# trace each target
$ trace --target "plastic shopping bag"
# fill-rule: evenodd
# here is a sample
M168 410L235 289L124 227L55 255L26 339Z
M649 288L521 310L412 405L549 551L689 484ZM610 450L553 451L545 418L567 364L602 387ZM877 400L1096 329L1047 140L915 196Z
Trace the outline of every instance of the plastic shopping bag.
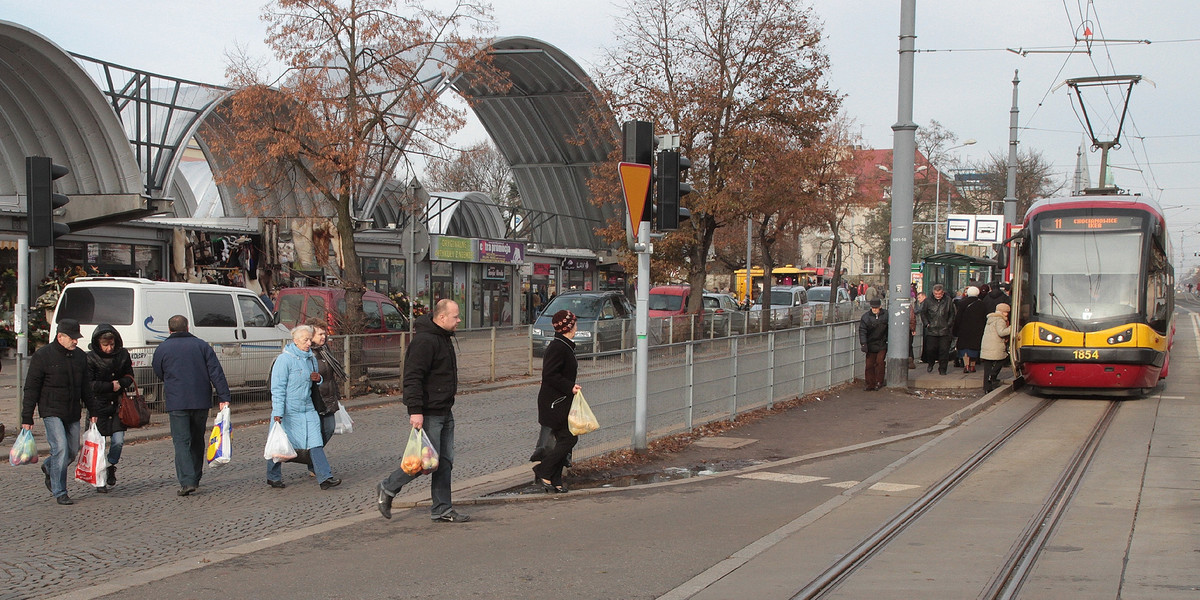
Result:
M410 434L401 463L401 470L410 475L428 474L438 469L439 458L437 453L428 437L422 429L413 428Z
M264 458L278 463L283 462L296 457L297 453L288 438L286 433L283 428L281 422L272 421L272 423L265 447Z
M92 423L81 444L77 466L75 472L75 479L80 482L98 487L103 487L107 485L107 477L105 472L108 466L106 457L107 451L104 436L100 434L96 424Z
M231 457L231 433L230 412L228 406L218 412L211 431L206 452L206 457L208 464L215 466L228 463Z
M15 440L9 456L10 464L14 466L37 463L38 457L35 441L31 430L22 428L18 434Z
M335 413L335 434L348 434L353 432L353 422L344 406L339 403L339 408Z
M581 392L577 392L574 396L568 416L568 427L571 434L576 436L591 432L599 429L600 425Z

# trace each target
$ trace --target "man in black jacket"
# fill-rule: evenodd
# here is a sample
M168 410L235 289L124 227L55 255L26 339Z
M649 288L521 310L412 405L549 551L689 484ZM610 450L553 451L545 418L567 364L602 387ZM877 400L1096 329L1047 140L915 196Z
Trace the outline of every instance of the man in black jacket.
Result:
M886 369L886 356L888 336L888 316L882 312L882 302L878 299L869 300L870 309L860 317L859 330L859 338L861 350L866 353L865 380L866 384L865 391L872 391L880 389L884 386Z
M42 466L46 486L60 505L70 505L74 503L66 491L67 471L80 450L80 423L82 406L86 405L93 414L100 409L95 400L90 381L85 353L76 348L81 335L79 322L73 319L63 319L58 322L55 340L39 349L31 357L25 381L21 418L23 428L31 430L33 426L33 415L35 406L43 421L51 456Z
M471 518L454 510L451 501L451 474L453 466L454 420L452 412L457 388L457 365L453 339L454 331L461 319L459 306L453 300L443 299L438 301L431 314L420 317L414 323L414 336L406 352L403 383L403 397L412 427L424 430L439 457L437 469L431 474L431 517L435 522L466 522ZM390 519L393 499L403 486L414 479L417 475L409 475L401 469L397 469L377 486L377 507L383 516Z
M938 365L940 375L947 375L949 354L953 339L951 328L955 318L955 306L950 296L946 294L943 285L939 283L933 286L933 294L925 299L918 312L924 323L924 332L925 356L928 363L928 371L932 372L935 361Z

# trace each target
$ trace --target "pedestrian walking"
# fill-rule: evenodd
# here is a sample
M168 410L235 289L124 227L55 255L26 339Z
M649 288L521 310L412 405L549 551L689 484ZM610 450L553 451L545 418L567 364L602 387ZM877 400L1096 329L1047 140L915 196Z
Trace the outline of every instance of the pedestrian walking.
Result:
M438 468L431 474L431 516L434 521L447 522L467 522L471 517L453 510L451 499L451 479L454 449L454 419L452 410L457 388L457 363L453 340L454 332L460 320L460 308L454 300L442 299L436 303L432 312L417 319L414 324L414 335L406 352L403 383L403 397L412 427L424 430L439 457ZM383 516L390 519L392 502L402 487L416 477L398 468L377 486L377 507Z
M955 315L955 309L951 297L946 293L943 284L934 284L932 296L928 296L922 303L919 311L925 326L924 332L925 360L928 364L927 371L932 372L935 362L938 366L939 373L943 375L947 374L949 353L953 339L951 330Z
M1009 321L1010 306L1006 303L997 304L996 312L989 314L987 318L987 323L982 337L980 357L984 367L984 393L990 392L1000 386L999 373L1008 357L1008 340L1011 333L1011 327Z
M321 417L313 401L313 390L318 389L322 381L316 358L311 350L314 328L302 323L291 330L292 340L275 360L271 372L271 417L274 422L280 423L290 442L296 450L307 450L311 461L313 470L321 488L327 490L340 484L341 480L332 475L332 471L324 451ZM273 488L285 488L286 484L282 480L282 463L267 458L267 484Z
M80 421L84 404L91 411L99 412L91 385L85 353L77 348L78 341L82 336L78 321L73 319L61 319L58 324L55 340L37 350L30 359L24 385L21 416L22 429L33 430L34 407L42 419L51 455L41 466L46 486L59 505L71 505L75 502L69 496L66 487L68 469L80 451Z
M153 371L163 384L164 409L168 412L170 429L174 448L174 460L177 479L180 487L176 495L187 496L197 491L202 476L207 442L206 429L208 415L213 405L213 393L215 388L220 410L226 408L230 401L230 394L223 368L211 346L207 342L189 333L189 320L184 315L174 315L168 321L169 337L158 346L152 360Z
M563 483L562 474L572 450L578 442L578 437L570 432L568 425L568 415L574 394L582 390L576 382L578 370L574 339L577 329L577 316L570 311L560 310L553 315L552 320L555 335L546 348L543 360L542 379L537 401L538 421L541 426L549 428L554 439L553 446L546 450L540 463L533 468L536 483L547 493L564 493L568 491Z
M339 407L341 395L341 385L347 378L345 371L327 344L328 338L328 326L320 319L310 319L305 323L314 329L311 350L317 361L321 382L316 388L320 402L314 402L314 408L324 405L324 410L317 410L321 417L321 431L323 443L326 447L333 436L336 426L335 415Z
M122 453L126 428L118 416L122 392L131 391L136 387L133 373L131 356L125 346L119 333L111 324L98 324L92 335L89 351L86 355L92 389L97 402L97 411L88 410L101 435L108 437L107 448L107 468L104 485L95 488L98 493L107 493L110 487L116 484L116 469Z
M882 304L881 300L876 299L869 302L869 310L862 315L859 322L858 335L861 349L866 355L865 380L865 391L874 391L884 387L886 370L886 356L888 336L888 322L887 315L882 312Z
M987 316L990 312L980 295L980 288L972 286L967 288L966 297L960 302L956 312L956 316L952 331L957 340L957 352L963 363L963 373L976 373L976 364L979 358L981 339L987 320Z

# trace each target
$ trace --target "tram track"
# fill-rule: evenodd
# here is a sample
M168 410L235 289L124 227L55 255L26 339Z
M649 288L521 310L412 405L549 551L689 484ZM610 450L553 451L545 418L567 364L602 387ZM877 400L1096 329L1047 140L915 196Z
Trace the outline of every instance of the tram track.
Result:
M884 550L907 529L916 523L1001 449L1056 401L1042 398L1036 405L993 439L965 460L906 507L870 534L791 597L792 600L812 600L829 597L845 582ZM1008 599L1016 597L1061 518L1068 508L1120 405L1119 401L1108 401L1106 408L1065 466L1038 510L1013 544L1002 565L978 595L980 599Z

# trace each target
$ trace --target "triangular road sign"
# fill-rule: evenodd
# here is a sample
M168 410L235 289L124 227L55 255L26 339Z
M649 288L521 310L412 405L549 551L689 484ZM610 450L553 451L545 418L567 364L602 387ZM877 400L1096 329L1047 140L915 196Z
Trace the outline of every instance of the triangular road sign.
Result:
M636 241L639 227L643 216L648 195L652 172L650 165L636 163L620 162L618 168L627 210L627 231L631 233L630 243Z

